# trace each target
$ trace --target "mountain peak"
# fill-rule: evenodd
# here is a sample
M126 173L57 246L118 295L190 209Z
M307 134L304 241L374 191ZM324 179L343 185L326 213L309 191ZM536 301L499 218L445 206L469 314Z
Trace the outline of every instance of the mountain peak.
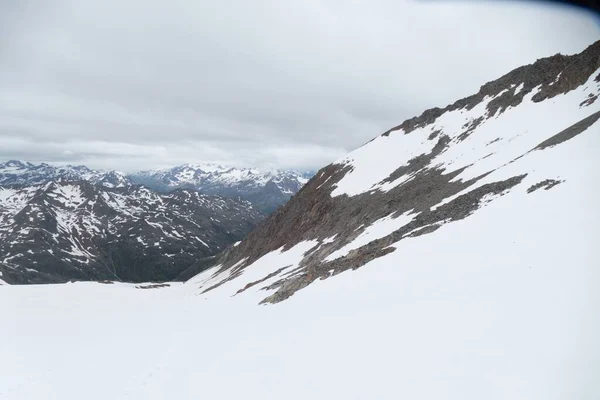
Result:
M598 178L590 166L597 164L597 155L589 150L600 146L597 133L600 112L600 45L598 41L582 53L571 56L553 56L516 69L494 81L482 85L479 92L443 108L434 108L406 121L319 171L301 191L219 260L220 268L210 274L210 286L201 285L206 296L212 291L239 293L255 282L270 282L256 285L256 290L265 289L271 293L263 297L263 302L280 302L312 283L367 264L402 264L402 250L421 237L426 244L433 233L456 231L452 226L473 226L494 238L494 229L503 229L515 235L525 221L537 221L545 215L536 212L569 209L568 203L579 204L582 192L587 194ZM503 216L493 227L480 223L491 207ZM245 276L245 271L252 271L253 282L240 279L228 280L229 275ZM469 245L452 236L444 236L456 246L464 249ZM574 235L578 224L568 223L564 231ZM454 264L462 262L456 253L445 255ZM534 260L523 246L523 258ZM270 260L271 269L264 267L263 259ZM537 243L537 236L525 239ZM538 237L547 237L544 232L537 232Z
M70 181L88 181L110 187L123 187L131 184L126 175L117 171L110 171L108 172L93 170L83 165L72 165L54 166L44 163L36 164L14 160L11 160L4 163L0 163L0 185L34 185L53 180L60 179Z
M144 171L130 175L131 181L165 192L179 188L193 188L204 193L236 198L240 197L251 202L263 212L269 213L284 203L306 183L309 174L288 170L276 170L265 172L255 168L238 168L208 163L199 163L197 164L186 164L170 168L150 171ZM273 190L274 185L278 190Z
M559 54L549 57L539 59L533 63L517 68L497 79L483 84L477 93L459 100L443 108L434 108L424 111L420 116L408 119L401 124L386 131L383 135L386 136L395 131L401 130L405 133L409 133L418 128L429 124L445 113L461 109L469 110L482 102L484 98L495 98L485 106L492 116L497 111L501 112L508 107L516 107L531 91L536 90L535 94L531 99L534 103L566 93L579 87L589 79L590 75L600 68L600 41L597 41L578 54L567 56Z

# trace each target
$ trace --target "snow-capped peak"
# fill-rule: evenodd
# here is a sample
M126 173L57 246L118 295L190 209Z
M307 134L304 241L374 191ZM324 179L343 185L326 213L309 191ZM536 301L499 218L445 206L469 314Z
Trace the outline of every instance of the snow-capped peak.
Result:
M132 181L160 191L168 191L178 188L192 188L205 193L233 197L240 197L250 201L263 211L268 212L283 204L305 184L312 173L287 170L278 170L264 171L254 168L239 168L224 166L218 164L205 163L201 164L186 164L170 168L144 171L128 176Z
M64 179L72 181L88 181L108 187L124 187L132 184L124 173L117 171L108 171L94 170L82 165L73 165L53 166L46 163L35 164L27 162L11 160L0 164L0 185L33 185L42 183L57 179Z

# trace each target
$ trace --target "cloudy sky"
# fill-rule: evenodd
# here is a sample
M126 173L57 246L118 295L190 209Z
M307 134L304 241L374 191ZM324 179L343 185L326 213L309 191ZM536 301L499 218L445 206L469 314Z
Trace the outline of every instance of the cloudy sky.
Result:
M238 0L220 1L198 0L0 0L0 159L20 159L36 162L76 163L96 167L128 171L208 161L241 166L311 169L323 166L389 128L433 106L443 106L478 90L480 85L524 64L555 53L576 54L600 37L600 25L596 17L583 11L537 3L370 0Z

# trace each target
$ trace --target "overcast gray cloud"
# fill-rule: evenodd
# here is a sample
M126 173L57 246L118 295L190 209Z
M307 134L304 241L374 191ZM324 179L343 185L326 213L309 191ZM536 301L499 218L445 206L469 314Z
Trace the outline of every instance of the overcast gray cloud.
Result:
M129 171L191 162L214 161L239 166L317 168L330 162L382 132L431 106L442 106L477 91L480 85L519 66L559 52L566 54L579 52L600 37L598 19L582 10L535 3L509 2L453 2L316 0L256 1L154 0L7 0L0 2L0 159L14 158L36 161L83 163L96 168L113 168Z

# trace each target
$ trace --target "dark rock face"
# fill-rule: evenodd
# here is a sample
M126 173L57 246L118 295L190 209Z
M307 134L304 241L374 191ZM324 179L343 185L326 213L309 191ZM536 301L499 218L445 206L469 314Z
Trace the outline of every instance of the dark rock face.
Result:
M436 143L430 151L416 156L400 166L380 183L390 183L404 177L404 182L386 191L375 189L351 196L345 194L332 196L336 186L353 168L351 163L332 164L320 170L290 201L267 218L237 246L229 249L219 259L220 268L213 276L228 270L227 278L203 290L208 291L242 274L243 270L261 257L280 248L289 249L303 241L316 240L317 244L305 254L298 267L281 275L274 274L249 284L254 286L275 275L281 278L263 288L276 291L262 302L280 302L317 279L324 279L349 269L356 269L395 250L391 245L407 238L431 233L448 223L467 218L488 201L503 195L521 183L528 175L524 173L489 182L489 177L496 169L490 169L478 176L465 180L458 178L467 166L450 172L433 163L434 158L448 150L452 146L478 134L477 129L486 119L482 117L474 119L462 126L463 131L451 140L443 130L432 125L442 114L455 110L470 110L488 97L494 97L487 105L487 118L498 116L511 107L518 107L529 92L536 91L531 101L536 104L577 88L587 81L600 66L600 42L596 42L580 54L572 56L556 55L517 69L494 81L483 85L477 94L458 101L444 108L434 108L385 132L382 136L408 134L419 128L431 125L431 131L423 138ZM384 217L395 217L408 214L414 215L412 221L392 232L333 259L328 257L356 239L369 226ZM557 145L578 135L597 121L600 115L595 113L560 133L547 132L549 139L513 158L508 165L534 151ZM561 182L546 180L530 188L530 192L540 188L548 189ZM482 149L481 160L493 155ZM500 138L486 142L484 148L498 142ZM241 287L238 292L243 292L248 287Z
M288 249L302 241L318 238L321 242L325 239L336 235L341 239L330 245L320 247L305 257L301 264L301 273L293 278L276 282L270 288L280 288L276 293L267 298L266 302L282 301L317 279L328 277L349 269L355 269L394 250L387 247L405 237L433 232L445 223L466 218L479 208L482 198L487 195L499 195L521 182L524 176L517 176L507 180L485 185L465 194L434 210L432 207L472 186L484 176L466 182L452 181L461 171L445 174L440 170L422 167L433 155L429 154L414 159L394 175L410 173L416 173L413 179L387 192L376 191L349 197L345 195L334 197L330 196L336 184L349 169L336 165L330 165L319 172L294 198L265 221L238 246L230 250L221 260L223 270L244 258L249 258L236 269L241 270L265 254L281 247ZM384 216L396 217L408 212L419 213L414 221L384 238L372 242L345 256L330 262L323 261L326 256L349 243L361 234L365 228ZM444 143L445 139L441 138L437 144Z
M568 140L571 139L586 130L600 119L600 112L597 112L567 128L553 136L536 146L535 150L543 150L550 147L555 146Z
M527 193L531 193L543 188L544 190L548 190L559 184L563 182L558 180L552 179L547 179L545 180L540 182L534 185L527 189Z
M161 195L140 186L110 189L84 181L74 182L60 180L37 186L17 187L0 187L0 279L10 283L40 283L63 282L70 280L113 280L135 282L171 280L202 258L213 256L244 236L264 217L247 202L205 195L194 191L180 190Z

